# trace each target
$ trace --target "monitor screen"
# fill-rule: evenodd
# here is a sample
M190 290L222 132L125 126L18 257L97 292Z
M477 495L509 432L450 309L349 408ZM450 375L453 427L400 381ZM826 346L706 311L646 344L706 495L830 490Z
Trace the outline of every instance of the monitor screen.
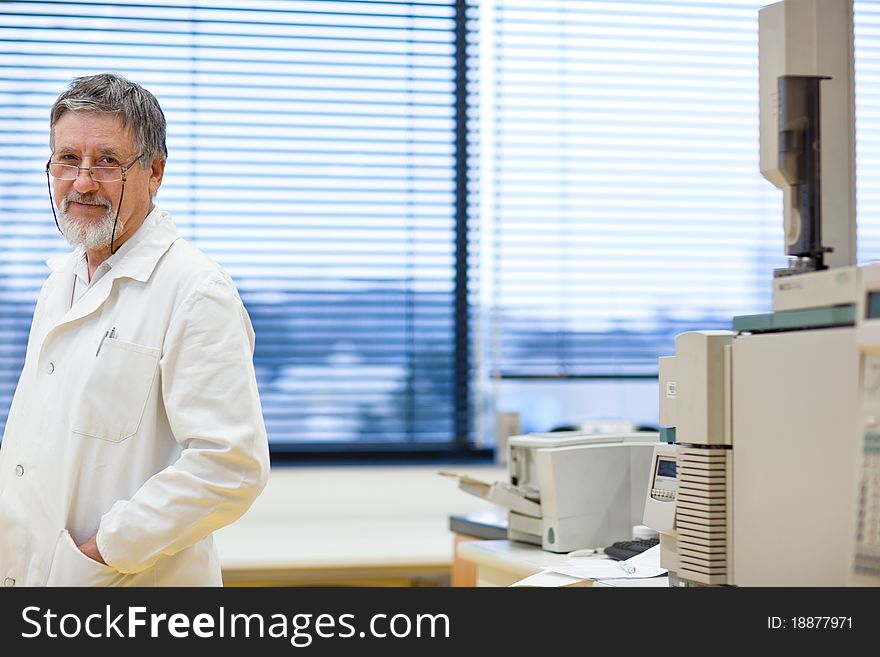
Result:
M870 291L867 293L865 319L871 319L880 317L880 291Z
M665 459L661 458L658 462L657 471L657 475L665 477L674 478L676 477L676 461L671 459Z

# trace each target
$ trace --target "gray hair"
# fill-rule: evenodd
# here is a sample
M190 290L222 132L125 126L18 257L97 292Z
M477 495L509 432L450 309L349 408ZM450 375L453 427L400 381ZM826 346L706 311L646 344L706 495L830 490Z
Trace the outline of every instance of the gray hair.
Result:
M50 115L50 147L54 152L54 127L64 112L97 112L117 114L121 119L124 127L131 129L137 148L141 154L140 163L146 167L156 158L167 159L166 134L166 121L158 101L149 91L119 75L110 72L95 75L76 78L56 100L52 107Z

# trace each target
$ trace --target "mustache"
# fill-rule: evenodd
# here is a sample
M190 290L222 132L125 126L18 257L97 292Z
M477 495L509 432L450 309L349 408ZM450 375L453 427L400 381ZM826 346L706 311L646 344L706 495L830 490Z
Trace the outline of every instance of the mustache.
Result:
M82 203L103 206L109 210L112 206L110 201L100 197L94 193L83 194L73 190L62 199L61 207L62 211L66 211L71 203Z

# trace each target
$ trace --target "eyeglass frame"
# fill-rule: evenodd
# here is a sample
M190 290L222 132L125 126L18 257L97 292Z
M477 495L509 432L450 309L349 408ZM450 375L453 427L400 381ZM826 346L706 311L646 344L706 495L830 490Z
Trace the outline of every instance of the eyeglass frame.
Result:
M144 155L141 153L127 165L116 167L103 167L106 168L119 168L121 176L120 180L108 181L96 181L90 169L102 167L76 167L55 162L57 164L77 169L77 176L72 179L67 179L55 178L57 180L65 180L68 182L76 181L79 176L79 172L85 169L89 171L90 179L97 184L116 182L122 181L121 191L113 226L110 247L112 256L116 250L112 247L115 240L115 232L123 199L127 171ZM52 157L51 155L45 167L45 171L47 178L47 185L53 217L57 228L63 236L63 233L58 222L55 210L50 178L51 174L49 168L52 163Z
M59 162L53 162L51 155L46 164L46 174L56 180L69 181L67 182L78 180L81 170L87 170L92 181L98 183L125 182L127 173L142 156L142 153L137 156L128 164L109 167L79 167ZM119 169L120 178L112 180L97 180L92 172L93 169ZM76 169L76 175L72 178L62 178L52 175L49 170L52 164L72 169Z

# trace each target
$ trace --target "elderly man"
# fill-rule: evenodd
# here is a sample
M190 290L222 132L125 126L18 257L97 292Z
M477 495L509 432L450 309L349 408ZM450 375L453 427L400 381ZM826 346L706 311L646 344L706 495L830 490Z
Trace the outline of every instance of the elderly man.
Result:
M26 360L11 407L0 452L0 581L7 586L209 586L222 584L219 563L211 532L241 517L264 487L268 471L268 447L252 361L255 334L232 280L213 261L181 238L169 214L154 207L153 199L162 182L166 158L164 114L153 94L118 75L103 74L75 79L51 109L50 144L52 154L46 168L57 213L55 222L75 251L47 262L52 270L39 295L28 343Z

